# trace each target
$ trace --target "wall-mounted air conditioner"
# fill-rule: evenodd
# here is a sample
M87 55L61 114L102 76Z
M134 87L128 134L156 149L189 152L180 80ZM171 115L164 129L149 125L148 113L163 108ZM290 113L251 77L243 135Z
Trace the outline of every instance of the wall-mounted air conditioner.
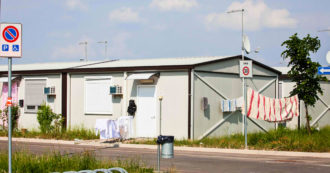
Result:
M114 85L116 86L110 86L110 94L113 95L122 95L122 87L118 85Z
M50 86L52 87L44 87L44 94L49 95L56 95L55 90L55 86Z

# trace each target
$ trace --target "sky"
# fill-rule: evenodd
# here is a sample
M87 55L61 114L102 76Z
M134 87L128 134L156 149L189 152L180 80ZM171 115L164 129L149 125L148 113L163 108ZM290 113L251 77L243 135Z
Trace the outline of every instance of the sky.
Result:
M251 43L251 53L247 56L270 66L285 66L286 62L281 57L281 53L285 48L280 45L296 32L300 38L309 34L313 37L318 37L321 42L321 47L317 53L310 56L324 66L328 65L325 57L330 48L330 32L318 32L319 30L330 29L330 0L238 0L234 1L226 0L1 0L1 22L22 23L23 57L13 59L13 64L22 64L52 62L73 62L78 61L85 56L84 46L78 43L87 41L87 55L89 61L111 59L134 59L180 57L241 55L241 13L226 14L227 11L240 9L244 8L244 33L248 36ZM0 58L0 65L8 64L7 58ZM108 41L107 56L105 54L105 45L99 41ZM257 48L260 53L253 53Z

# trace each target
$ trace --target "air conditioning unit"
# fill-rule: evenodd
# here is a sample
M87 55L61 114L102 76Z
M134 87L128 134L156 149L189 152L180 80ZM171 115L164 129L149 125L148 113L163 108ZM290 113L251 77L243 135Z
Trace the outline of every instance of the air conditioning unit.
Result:
M44 87L44 94L49 95L56 95L55 90L55 86L50 86L52 87Z
M116 86L110 86L110 94L113 95L122 95L122 87L118 85L114 85Z

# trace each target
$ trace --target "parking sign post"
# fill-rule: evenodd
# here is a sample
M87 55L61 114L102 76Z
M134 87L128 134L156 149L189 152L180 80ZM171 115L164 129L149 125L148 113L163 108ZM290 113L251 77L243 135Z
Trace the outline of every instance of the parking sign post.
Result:
M8 58L8 96L7 100L6 105L8 109L8 173L12 173L12 107L12 85L11 81L12 77L12 58L21 58L22 56L22 24L5 23L1 23L0 28L0 57L7 58Z

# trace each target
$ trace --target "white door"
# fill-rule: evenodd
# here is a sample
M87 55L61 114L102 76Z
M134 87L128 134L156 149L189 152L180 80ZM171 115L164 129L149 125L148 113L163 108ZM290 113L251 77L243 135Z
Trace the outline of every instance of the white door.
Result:
M136 123L136 133L137 137L156 137L156 101L155 90L155 86L138 86L137 97L137 102Z

